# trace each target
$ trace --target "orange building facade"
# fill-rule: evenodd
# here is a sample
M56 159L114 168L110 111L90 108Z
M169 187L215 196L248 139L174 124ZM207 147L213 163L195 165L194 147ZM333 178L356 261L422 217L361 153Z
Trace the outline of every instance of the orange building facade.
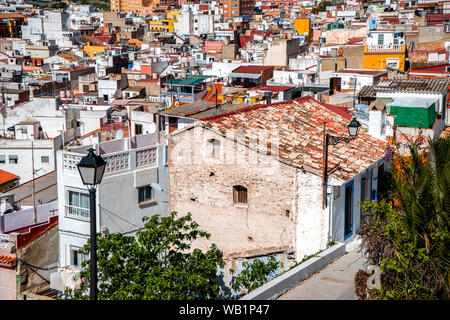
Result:
M230 18L235 16L246 15L252 14L254 10L255 6L255 0L222 0L223 13L224 17Z
M152 8L160 2L159 0L110 0L110 7L112 12L126 12L131 11L135 13L143 15L147 14L151 14Z

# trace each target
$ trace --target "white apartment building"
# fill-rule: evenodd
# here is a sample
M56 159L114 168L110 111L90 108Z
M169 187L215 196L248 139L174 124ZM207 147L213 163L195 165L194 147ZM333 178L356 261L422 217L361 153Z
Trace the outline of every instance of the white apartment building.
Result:
M40 123L37 121L23 121L11 128L9 138L0 140L0 169L7 171L19 176L21 184L48 173L55 170L56 166L56 151L64 148L61 134L51 139L43 139L40 130Z
M168 216L168 166L166 145L157 142L157 134L149 134L135 137L105 142L93 146L100 155L108 162L101 184L97 186L96 203L97 232L121 233L129 235L133 234L143 226L142 217L157 214ZM85 146L66 150L62 150L57 153L57 170L59 225L59 266L80 266L83 258L77 251L86 244L90 234L90 216L89 193L87 189L82 183L76 164L87 154L87 149L92 146Z
M66 108L61 104L61 99L57 97L35 97L30 101L11 108L7 108L4 111L2 124L0 126L0 134L4 136L7 134L8 128L17 124L23 121L39 121L42 131L42 136L45 138L54 138L60 135L63 137L63 141L66 142L80 136L79 127L79 118L80 112L78 109Z

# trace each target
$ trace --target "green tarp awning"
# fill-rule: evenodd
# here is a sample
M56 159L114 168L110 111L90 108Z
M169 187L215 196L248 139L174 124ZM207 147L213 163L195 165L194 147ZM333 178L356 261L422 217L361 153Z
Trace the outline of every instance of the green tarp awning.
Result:
M190 76L186 78L182 79L172 79L165 82L164 85L172 85L189 86L193 86L198 84L202 82L206 79L211 77L213 76L207 75L197 75L193 76Z

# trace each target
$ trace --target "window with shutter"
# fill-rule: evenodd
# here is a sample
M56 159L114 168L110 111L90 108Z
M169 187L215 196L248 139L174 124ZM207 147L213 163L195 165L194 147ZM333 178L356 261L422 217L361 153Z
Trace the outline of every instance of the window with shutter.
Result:
M244 187L239 185L237 185L233 187L233 203L238 204L247 204L247 195L248 193L247 188Z

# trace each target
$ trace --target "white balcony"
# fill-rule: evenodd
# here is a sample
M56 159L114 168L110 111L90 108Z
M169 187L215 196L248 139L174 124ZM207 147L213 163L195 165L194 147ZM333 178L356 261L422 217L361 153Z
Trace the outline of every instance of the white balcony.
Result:
M365 48L365 52L404 52L405 50L404 44L384 44L382 45L366 45Z
M89 208L77 207L78 206L65 205L65 215L68 217L80 219L89 221L90 219L90 210Z

